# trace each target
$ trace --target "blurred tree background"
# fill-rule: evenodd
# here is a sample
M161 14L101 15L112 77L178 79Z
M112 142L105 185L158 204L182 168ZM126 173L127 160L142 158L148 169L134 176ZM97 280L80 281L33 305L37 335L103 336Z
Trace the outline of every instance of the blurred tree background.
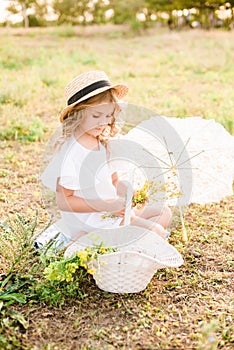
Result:
M227 1L217 0L212 1L198 0L193 1L187 0L170 0L168 1L160 0L90 0L92 1L83 0L5 0L7 14L5 20L0 24L3 26L22 26L26 27L41 26L47 26L67 24L72 25L103 24L109 23L120 24L130 24L133 29L146 28L155 24L162 26L168 26L170 30L187 28L204 28L206 29L223 27L229 30L233 29L234 25L234 0ZM10 19L12 15L18 16L21 20L14 24Z

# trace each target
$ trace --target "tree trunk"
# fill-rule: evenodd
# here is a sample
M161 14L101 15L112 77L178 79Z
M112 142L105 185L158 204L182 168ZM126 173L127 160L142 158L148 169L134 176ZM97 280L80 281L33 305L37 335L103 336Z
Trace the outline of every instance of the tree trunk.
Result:
M24 23L24 27L27 28L29 27L29 22L27 12L26 4L24 3L22 3L22 12Z

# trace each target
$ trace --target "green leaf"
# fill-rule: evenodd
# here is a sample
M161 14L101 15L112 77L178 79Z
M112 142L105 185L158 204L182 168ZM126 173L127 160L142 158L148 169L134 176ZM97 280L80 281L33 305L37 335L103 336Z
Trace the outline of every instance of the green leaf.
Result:
M11 310L9 313L12 319L16 320L17 321L26 329L28 328L28 323L22 314L18 312Z
M6 285L11 278L12 276L12 274L9 274L0 284L2 288Z
M18 293L12 293L10 294L0 295L0 300L6 301L13 300L19 303L24 303L22 304L26 303L26 296L22 294Z

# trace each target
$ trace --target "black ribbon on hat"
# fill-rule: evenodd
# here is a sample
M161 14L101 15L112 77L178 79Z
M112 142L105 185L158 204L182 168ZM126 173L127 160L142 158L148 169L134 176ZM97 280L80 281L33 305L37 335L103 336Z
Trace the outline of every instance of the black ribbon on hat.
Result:
M68 106L76 102L83 97L87 95L93 91L94 91L100 88L108 86L111 86L110 82L106 80L103 80L96 82L87 86L73 95L74 96L70 97L67 103Z

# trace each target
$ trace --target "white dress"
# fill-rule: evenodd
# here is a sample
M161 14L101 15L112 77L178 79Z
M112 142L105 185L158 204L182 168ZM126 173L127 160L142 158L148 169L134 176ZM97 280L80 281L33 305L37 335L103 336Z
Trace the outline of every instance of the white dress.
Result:
M57 180L59 177L59 184L67 189L74 190L74 195L86 199L97 199L105 201L107 199L113 199L117 198L116 188L113 186L111 174L115 171L110 168L107 159L105 147L100 142L99 150L90 150L84 147L72 136L68 141L64 143L59 152L55 154L52 160L41 175L41 180L44 186L55 192ZM100 228L107 228L119 226L122 218L116 217L108 217L107 212L99 212L79 213L64 211L60 211L61 215L61 219L57 221L54 225L57 231L62 232L69 241L75 235L80 231L92 232L94 230ZM93 208L97 210L98 208Z

